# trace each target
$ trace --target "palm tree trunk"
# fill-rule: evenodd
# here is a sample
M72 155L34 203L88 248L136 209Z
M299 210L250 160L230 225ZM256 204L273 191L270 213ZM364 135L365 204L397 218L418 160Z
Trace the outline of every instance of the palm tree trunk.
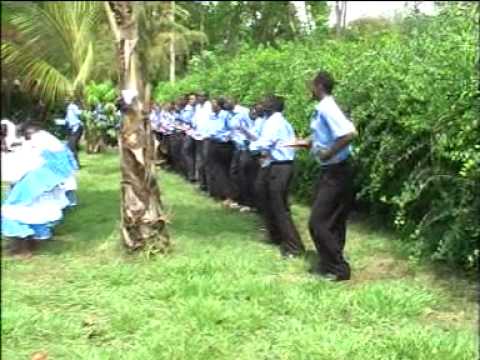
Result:
M175 30L173 27L171 32L170 51L170 82L173 83L175 82L175 34ZM171 1L170 18L171 23L172 21L172 25L174 25L175 19L175 1Z
M142 78L137 54L138 28L135 5L128 1L111 1L105 3L108 17L118 44L118 51L121 85L123 90L138 91L138 96L129 104L125 104L121 131L119 139L119 145L121 157L121 232L124 245L129 249L133 250L143 248L149 251L160 252L166 251L170 244L166 226L166 219L163 212L159 189L155 177L155 169L153 155L153 140L145 107L149 102L149 87L144 88L146 81Z
M338 37L341 33L344 26L346 11L346 1L336 1L335 4L336 24L336 34Z

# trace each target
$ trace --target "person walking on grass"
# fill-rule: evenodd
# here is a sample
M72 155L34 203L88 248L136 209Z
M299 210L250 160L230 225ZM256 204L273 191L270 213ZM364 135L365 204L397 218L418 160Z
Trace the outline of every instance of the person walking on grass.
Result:
M264 124L259 138L250 144L251 151L261 151L261 168L257 180L256 186L261 214L264 219L271 241L279 246L283 256L288 257L298 256L304 253L305 249L291 215L288 200L289 186L293 178L295 149L284 147L284 143L295 141L295 134L291 125L285 118L282 113L284 109L284 102L282 98L275 96L268 96L264 103L264 110L267 118Z
M319 100L310 123L312 134L308 140L297 140L292 146L310 148L313 156L320 162L321 171L316 188L314 201L309 222L309 230L320 258L320 263L317 271L326 279L336 281L349 280L351 275L351 269L343 254L346 237L346 223L353 201L353 172L349 160L351 152L350 143L357 133L354 125L344 114L337 104L332 94L334 86L334 79L328 72L320 71L313 80L313 98Z
M84 126L80 118L82 112L78 104L80 102L72 97L72 98L66 100L70 102L67 107L65 121L65 125L67 129L68 133L68 146L74 155L79 167L80 165L78 157L79 145L80 140L84 131Z

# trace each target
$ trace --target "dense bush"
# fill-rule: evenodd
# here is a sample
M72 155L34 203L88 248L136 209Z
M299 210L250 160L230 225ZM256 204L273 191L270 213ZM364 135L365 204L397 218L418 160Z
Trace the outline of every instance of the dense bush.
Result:
M98 83L92 82L85 88L85 103L87 107L83 113L83 118L86 130L85 137L86 138L87 152L92 153L102 152L106 145L115 145L117 142L117 131L120 121L120 117L117 113L115 102L118 95L116 88L111 82Z
M450 261L471 268L479 258L478 241L480 237L480 130L477 107L479 98L477 83L476 54L478 15L477 5L446 5L436 17L414 16L385 30L366 36L351 36L342 41L329 39L311 39L304 43L284 43L279 49L263 48L244 50L233 59L221 59L210 53L194 61L192 73L174 86L162 83L157 86L155 94L158 101L170 99L189 90L206 89L214 95L225 94L239 97L245 104L251 104L269 91L285 96L287 100L286 114L299 135L307 135L310 114L313 108L306 83L318 69L328 69L338 81L335 94L341 106L356 124L360 135L355 144L354 156L357 169L358 199L368 204L370 213L383 215L403 234L413 254L431 254L433 258ZM308 197L318 168L305 153L299 155L299 172L297 178L296 191L299 196Z

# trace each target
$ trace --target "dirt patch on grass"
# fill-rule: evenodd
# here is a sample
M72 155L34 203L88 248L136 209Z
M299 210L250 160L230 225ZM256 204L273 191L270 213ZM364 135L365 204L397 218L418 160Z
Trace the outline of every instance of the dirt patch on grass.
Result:
M360 283L369 281L373 281L391 279L399 279L413 276L414 272L408 265L407 261L397 259L384 255L372 257L368 264L359 269L353 271L352 277L352 281L356 283Z

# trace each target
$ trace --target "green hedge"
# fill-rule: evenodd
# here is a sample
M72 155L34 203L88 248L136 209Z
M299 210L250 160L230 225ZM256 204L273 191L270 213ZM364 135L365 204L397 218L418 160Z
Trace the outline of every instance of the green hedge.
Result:
M434 259L442 259L472 269L479 257L478 242L480 235L480 131L477 106L479 98L476 64L478 9L475 4L469 6L447 5L436 17L413 17L367 37L344 40L312 39L302 43L286 43L277 48L243 49L234 59L222 59L210 53L194 61L190 75L173 86L166 83L160 83L154 91L157 101L169 100L186 91L204 89L215 95L224 94L238 97L246 104L251 104L270 91L287 98L286 115L300 136L309 134L309 117L313 108L306 83L318 69L330 70L338 81L335 93L338 102L356 124L360 134L355 144L354 157L357 170L358 199L367 205L371 216L379 214L397 228L404 236L408 248L416 255L429 254ZM304 153L299 155L299 169L295 188L297 195L308 199L318 166Z

